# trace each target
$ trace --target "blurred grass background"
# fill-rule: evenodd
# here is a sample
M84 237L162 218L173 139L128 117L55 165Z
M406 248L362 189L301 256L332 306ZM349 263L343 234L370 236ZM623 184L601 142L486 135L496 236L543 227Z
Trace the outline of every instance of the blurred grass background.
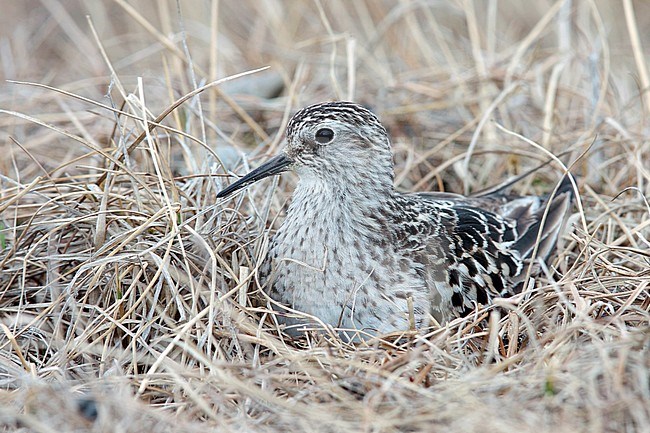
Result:
M28 1L4 3L0 21L0 280L0 419L6 431L357 431L650 431L649 220L650 171L648 49L650 45L650 3L642 1L253 1ZM229 172L241 173L282 146L282 130L290 114L306 104L331 99L353 99L376 111L392 135L399 189L472 192L528 170L555 154L578 176L582 204L554 265L562 276L549 271L526 298L503 304L504 316L488 308L407 344L386 342L368 347L351 347L329 338L290 343L269 324L268 311L253 307L246 296L257 289L254 271L272 228L292 190L293 178L283 179L273 192L269 181L234 202L217 203L214 196ZM521 193L547 193L558 179L561 168L553 164L514 186ZM266 66L266 70L213 86L178 106L151 129L151 122L178 99L204 84Z

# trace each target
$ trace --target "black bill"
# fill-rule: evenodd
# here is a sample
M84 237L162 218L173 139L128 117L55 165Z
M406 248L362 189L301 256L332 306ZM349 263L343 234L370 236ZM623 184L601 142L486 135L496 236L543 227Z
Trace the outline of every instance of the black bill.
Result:
M284 172L294 161L285 154L283 153L268 161L222 190L217 194L217 198L224 198L245 187L264 178Z

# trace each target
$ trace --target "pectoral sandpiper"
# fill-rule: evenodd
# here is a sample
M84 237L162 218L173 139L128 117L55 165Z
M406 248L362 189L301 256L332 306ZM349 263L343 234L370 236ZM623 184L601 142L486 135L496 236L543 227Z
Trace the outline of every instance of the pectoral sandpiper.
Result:
M426 326L432 317L443 323L474 308L478 304L490 304L493 298L511 295L521 286L537 243L536 257L545 261L554 249L560 230L573 198L571 183L566 176L554 197L538 196L518 197L497 193L474 198L446 193L404 193L395 191L392 153L387 132L375 115L361 106L350 102L327 102L309 106L297 112L286 129L287 146L280 154L221 191L217 197L222 198L258 180L292 169L300 176L285 219L271 242L267 257L260 269L260 277L270 296L281 304L315 317L325 324L350 330L362 330L371 334L405 330L414 324L418 327ZM282 321L295 333L306 324L312 326L311 320L285 317ZM543 214L548 206L548 211L542 228Z

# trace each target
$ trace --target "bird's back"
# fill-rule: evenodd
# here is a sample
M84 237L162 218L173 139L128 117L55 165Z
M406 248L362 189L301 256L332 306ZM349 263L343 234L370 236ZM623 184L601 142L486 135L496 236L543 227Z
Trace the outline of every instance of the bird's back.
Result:
M494 297L511 295L521 289L529 265L533 265L533 276L537 270L537 259L546 260L553 251L574 196L570 179L566 176L554 196L515 196L499 193L494 193L476 197L469 197L445 193L428 193L408 194L401 197L402 207L412 209L413 217L401 223L400 235L405 253L411 256L416 263L422 263L420 271L432 295L432 314L439 322L472 309L476 303L488 305Z

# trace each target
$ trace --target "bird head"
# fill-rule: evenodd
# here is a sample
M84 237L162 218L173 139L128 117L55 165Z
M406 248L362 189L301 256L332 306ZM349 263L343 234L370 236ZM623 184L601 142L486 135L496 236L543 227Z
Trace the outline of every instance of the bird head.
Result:
M355 103L342 101L315 104L299 110L291 119L286 130L287 145L281 153L218 193L217 198L225 197L259 180L291 169L297 173L302 181L335 183L346 185L364 182L386 183L392 188L393 174L393 165L389 139L385 129L375 114Z

